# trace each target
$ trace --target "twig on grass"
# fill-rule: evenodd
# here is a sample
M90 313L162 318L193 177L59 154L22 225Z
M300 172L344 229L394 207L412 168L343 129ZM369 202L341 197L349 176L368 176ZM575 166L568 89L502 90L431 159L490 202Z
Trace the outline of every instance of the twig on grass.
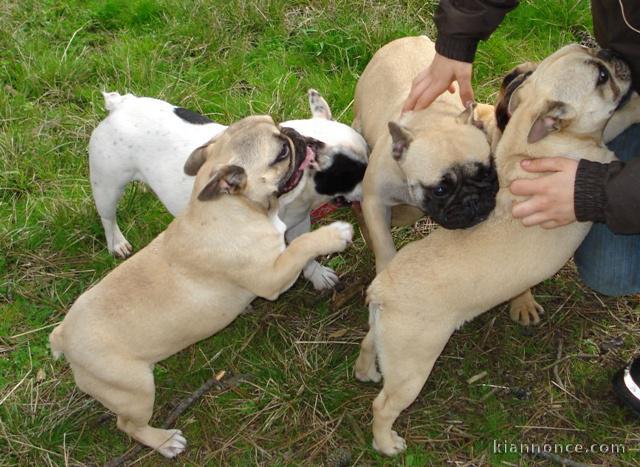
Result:
M170 428L181 415L195 402L215 386L217 389L216 394L237 386L241 383L250 380L249 375L243 374L236 375L223 380L224 372L218 376L214 375L190 395L181 401L169 414L161 426L164 430ZM147 447L141 444L137 444L133 449L119 457L113 459L106 463L104 467L118 467L130 461Z
M56 326L62 322L62 320L59 321L54 323L53 323L34 329L30 330L11 336L9 336L9 339L13 339L37 332L46 329Z
M76 36L76 35L90 23L90 21L88 21L79 28L73 32L73 33L63 52L63 54L60 60L61 63L65 61L66 59L68 50Z
M363 290L364 290L365 280L359 279L352 283L348 285L344 291L340 293L335 293L332 302L332 308L335 310L339 310L348 302L355 297L362 294Z
M560 364L567 360L574 358L586 359L595 358L599 358L600 355L581 353L576 354L568 354L564 356L550 364L542 368L540 371L545 371Z
M558 341L558 347L555 364L553 366L553 372L555 381L560 388L564 390L564 384L561 379L559 373L558 365L562 358L563 341L561 337Z

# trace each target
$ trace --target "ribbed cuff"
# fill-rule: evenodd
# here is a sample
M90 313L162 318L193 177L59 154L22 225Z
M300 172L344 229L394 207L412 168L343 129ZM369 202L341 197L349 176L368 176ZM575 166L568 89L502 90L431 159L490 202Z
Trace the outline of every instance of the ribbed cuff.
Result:
M439 34L435 44L435 48L437 53L445 57L450 59L469 63L473 62L478 44L478 40L472 39L462 39Z
M574 193L574 208L577 221L604 222L606 221L604 210L607 202L606 196L605 185L608 170L607 165L582 159L579 162L576 174Z

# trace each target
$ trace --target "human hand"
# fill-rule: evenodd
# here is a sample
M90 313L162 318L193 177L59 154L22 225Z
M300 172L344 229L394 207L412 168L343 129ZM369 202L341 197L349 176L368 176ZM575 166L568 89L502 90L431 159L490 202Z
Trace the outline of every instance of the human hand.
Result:
M456 92L452 83L456 81L458 82L462 104L466 108L468 103L474 100L473 90L471 86L472 68L473 64L450 59L436 53L432 63L425 69L416 76L412 83L412 87L409 95L403 106L402 112L413 110L420 110L427 107L439 96L447 89L450 93Z
M512 209L512 215L522 220L523 225L528 226L539 225L546 229L556 228L576 221L574 206L574 188L578 161L560 157L523 160L520 165L525 171L535 173L547 172L548 174L535 179L518 179L512 182L509 188L514 195L529 196L527 200L516 203Z

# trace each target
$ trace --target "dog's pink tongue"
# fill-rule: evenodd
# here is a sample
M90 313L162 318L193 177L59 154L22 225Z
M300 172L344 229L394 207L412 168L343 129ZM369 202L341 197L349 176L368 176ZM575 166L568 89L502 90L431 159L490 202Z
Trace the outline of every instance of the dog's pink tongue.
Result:
M315 158L315 153L311 147L307 146L306 149L306 153L305 158L301 164L299 168L299 170L303 170L309 166L314 164L316 163Z

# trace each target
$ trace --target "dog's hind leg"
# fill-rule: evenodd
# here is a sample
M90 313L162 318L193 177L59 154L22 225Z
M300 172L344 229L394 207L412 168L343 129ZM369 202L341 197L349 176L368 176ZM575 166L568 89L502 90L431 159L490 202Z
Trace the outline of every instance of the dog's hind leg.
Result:
M430 373L437 358L454 330L454 326L439 322L435 318L428 323L418 322L410 315L405 318L402 313L396 313L394 317L385 320L386 310L382 310L374 329L379 361L384 379L384 387L373 402L373 448L387 455L395 455L407 449L405 440L392 430L393 424L401 412L409 406L419 394Z
M374 337L374 332L371 328L361 343L360 353L354 367L356 379L363 382L372 381L378 383L381 379L381 374L377 371L375 362L376 356Z
M363 340L361 344L361 349L354 368L355 376L359 381L366 382L370 381L377 382L381 381L381 374L377 371L376 364L375 333L375 324L379 310L378 306L374 303L370 303L369 324L370 328Z
M528 289L524 292L510 300L510 316L512 320L517 322L524 326L527 326L531 324L535 325L539 323L540 319L539 315L544 313L544 309L535 299L530 289Z
M125 186L133 179L133 174L128 172L116 172L110 171L106 173L101 164L95 162L94 158L90 158L90 176L93 195L97 210L100 216L105 233L108 249L110 253L117 257L123 258L130 256L133 250L131 245L126 239L119 228L116 217L116 212L117 204L123 194Z
M139 442L156 450L166 457L171 458L181 453L186 447L186 441L180 430L168 430L151 427L149 423L152 415L155 393L155 386L151 367L147 363L128 360L113 359L100 370L105 374L97 376L83 368L72 364L73 371L76 382L79 388L92 396L117 415L117 427Z

